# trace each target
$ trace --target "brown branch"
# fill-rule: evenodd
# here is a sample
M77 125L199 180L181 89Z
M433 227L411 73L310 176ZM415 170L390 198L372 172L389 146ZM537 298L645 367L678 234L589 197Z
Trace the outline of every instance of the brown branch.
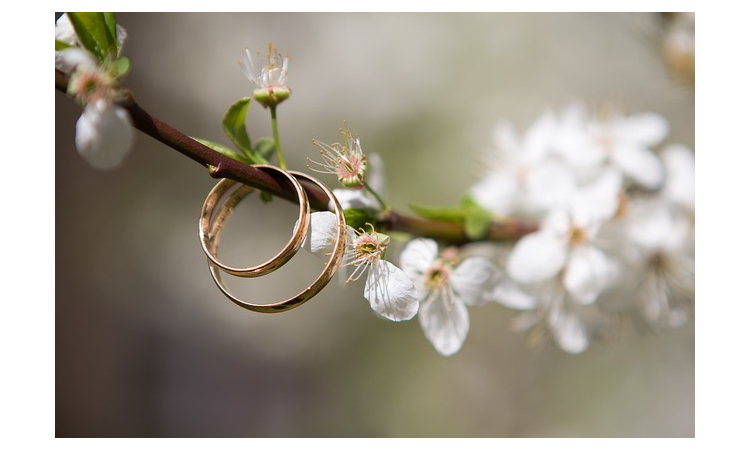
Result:
M276 176L223 155L207 147L151 115L138 105L129 93L118 104L128 111L135 128L170 147L206 167L213 178L228 178L296 203L297 195L289 182L281 176ZM471 242L466 236L463 225L457 222L448 222L424 219L406 215L392 210L381 224L387 229L409 233L416 236L427 237L453 244L461 244ZM493 224L484 240L516 240L524 235L536 230L537 225L511 220ZM328 210L328 198L322 190L312 185L304 185L312 208L318 210ZM66 94L69 77L57 69L55 75L56 89Z

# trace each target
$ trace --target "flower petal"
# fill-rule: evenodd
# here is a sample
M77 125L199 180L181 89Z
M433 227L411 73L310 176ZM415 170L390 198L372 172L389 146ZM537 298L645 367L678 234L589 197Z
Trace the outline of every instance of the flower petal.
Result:
M571 209L572 219L576 226L592 231L598 229L599 225L613 217L616 212L620 202L619 195L622 184L622 176L615 168L604 171L598 178L578 191L573 198Z
M419 313L419 322L427 338L439 353L446 356L456 353L461 347L469 331L469 316L466 306L460 301L452 301L448 298L441 296L422 304Z
M343 209L362 209L372 211L378 211L380 206L375 198L368 192L363 189L359 190L353 189L334 189L333 192ZM333 207L332 202L328 207Z
M333 247L337 236L338 219L334 213L326 211L315 212L310 215L310 226L307 235L303 244L303 248L317 256L323 257L325 254L329 254L333 251Z
M613 269L610 262L601 250L592 246L581 246L573 250L563 278L564 286L573 299L582 304L590 304L594 302L603 289L607 287L613 278Z
M438 256L438 245L433 239L418 238L412 240L405 246L400 255L400 266L408 277L416 284L424 283L424 275L428 270Z
M493 287L489 294L490 299L495 301L500 304L509 308L520 310L531 310L537 307L538 302L535 297L528 294L508 279L503 279Z
M488 259L478 256L465 258L450 275L450 285L463 302L469 305L477 305L482 303L484 293L488 284L498 277L498 271Z
M95 57L90 53L83 49L72 47L74 48L68 48L59 52L56 52L56 56L55 67L60 70L68 73L78 66L84 68L95 69L97 65Z
M414 284L402 270L389 262L380 260L375 263L370 267L365 286L364 296L370 303L373 310L385 318L395 321L409 320L415 316L419 308L419 301Z
M515 210L517 204L518 188L517 182L509 176L502 174L490 174L471 187L469 194L474 201L480 206L498 216L506 216L512 214Z
M639 184L647 189L655 189L659 187L664 179L664 170L660 161L656 154L646 147L636 144L628 142L620 142L615 145L612 152L612 158L616 166L626 175L632 178Z
M120 164L130 149L133 134L128 113L123 108L103 100L99 100L86 106L76 125L76 146L79 153L92 167L99 169L111 169Z
M530 169L525 186L526 190L527 201L534 211L545 211L557 207L566 207L575 191L576 185L576 181L575 176L567 164L557 160L547 160Z
M695 201L695 156L693 152L685 146L673 144L664 149L662 153L662 158L664 162L667 174L667 179L664 189L664 193L668 199L690 209L694 209Z
M538 161L546 156L550 151L552 142L558 131L558 123L556 118L551 110L545 110L543 114L527 129L524 135L524 158L528 161Z
M589 341L585 330L580 320L573 314L561 311L549 320L549 324L552 335L559 347L566 352L575 354L580 353L587 349Z
M387 197L386 184L385 164L379 154L374 152L367 153L367 162L366 181L369 186L382 197Z
M623 118L617 122L616 131L617 138L647 146L652 146L658 144L667 136L669 129L668 121L663 117L654 113L642 113Z
M549 278L559 273L565 263L566 255L566 246L564 241L550 233L542 232L537 232L525 236L516 243L507 260L507 272L515 280L522 283L533 283Z

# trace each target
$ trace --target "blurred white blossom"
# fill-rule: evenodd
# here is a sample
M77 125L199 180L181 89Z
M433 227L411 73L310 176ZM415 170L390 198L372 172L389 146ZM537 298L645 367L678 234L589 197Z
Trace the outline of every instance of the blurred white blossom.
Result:
M687 321L690 307L688 302L694 289L694 234L692 220L684 211L672 209L661 199L639 201L632 205L627 220L627 230L629 241L633 243L640 252L640 265L642 269L642 281L638 290L639 305L647 321L656 327L681 325Z
M542 222L539 230L520 239L509 256L507 263L508 274L516 281L522 283L536 283L561 275L565 287L572 297L581 304L592 304L601 292L614 280L615 268L612 262L594 242L598 232L603 223L614 215L618 203L619 175L607 171L598 180L578 190L573 196L567 209L557 209L550 211Z
M99 99L86 105L82 114L76 124L76 147L80 155L94 168L104 170L113 168L119 165L130 151L133 133L129 115L126 110L113 103L103 99Z
M56 23L56 39L75 46L56 53L56 68L71 73L67 92L75 97L85 108L76 124L76 134L75 141L78 152L93 168L104 170L111 169L119 165L130 151L133 135L131 120L127 111L115 103L121 93L116 78L107 66L100 66L94 56L82 48L68 17L65 13ZM126 36L125 28L117 26L117 36L121 46Z
M582 307L572 300L558 278L546 282L537 284L533 289L535 302L531 304L525 304L523 308L524 312L514 319L513 326L514 330L530 333L533 339L538 339L545 335L550 335L561 350L569 353L576 354L584 351L588 348L590 340L584 321L578 313Z
M591 338L587 321L603 312L597 300L608 295L619 279L636 283L627 299L655 327L680 325L690 318L694 293L694 253L695 161L693 151L681 145L670 144L659 152L657 147L667 136L669 125L663 117L652 113L626 115L615 112L597 116L579 103L566 107L558 116L546 110L519 138L509 124L502 122L494 131L494 151L485 162L491 171L468 191L475 202L502 221L510 216L540 218L539 230L521 238L500 262L509 276L499 278L487 292L489 298L506 307L523 311L516 319L516 329L528 330L543 329L566 352L577 353L587 349Z
M652 113L645 113L628 116L622 115L615 111L608 111L595 118L579 103L567 108L562 115L560 132L556 139L556 147L582 179L594 175L605 167L613 167L645 189L657 189L664 180L664 170L658 158L652 149L666 137L669 130L668 122L662 116Z
M491 169L485 177L470 189L470 196L481 206L499 217L505 217L519 213L534 214L559 205L568 200L574 189L576 181L572 173L560 158L553 157L551 152L553 148L556 136L559 132L559 124L551 111L546 111L520 138L509 123L501 122L494 130L494 147L484 163Z

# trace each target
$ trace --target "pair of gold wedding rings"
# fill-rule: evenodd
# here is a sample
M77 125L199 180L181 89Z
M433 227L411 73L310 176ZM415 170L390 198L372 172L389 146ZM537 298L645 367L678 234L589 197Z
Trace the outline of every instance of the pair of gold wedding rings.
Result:
M299 215L291 238L278 254L269 260L259 265L245 268L236 268L223 263L218 258L218 249L222 232L227 221L238 204L256 189L229 179L221 179L208 195L201 210L199 226L199 234L202 247L207 256L210 272L219 289L236 304L246 309L263 313L273 313L287 311L302 304L314 296L324 288L334 275L343 257L346 244L345 223L343 211L335 196L323 183L304 173L284 170L270 165L253 165L258 169L263 170L272 175L275 171L291 184L298 197ZM274 303L262 304L241 300L231 293L224 283L221 272L238 277L249 278L259 277L273 272L288 262L302 246L308 234L311 224L310 207L307 195L300 181L316 186L325 192L334 208L338 223L337 235L332 253L323 270L317 279L300 293L288 299ZM226 199L220 205L220 200L228 193Z

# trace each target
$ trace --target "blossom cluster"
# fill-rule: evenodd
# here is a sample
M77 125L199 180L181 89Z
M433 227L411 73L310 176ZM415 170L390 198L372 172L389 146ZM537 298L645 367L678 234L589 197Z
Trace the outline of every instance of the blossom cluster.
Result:
M614 315L635 311L653 328L682 325L690 318L694 293L694 219L695 215L694 154L689 148L678 144L662 145L670 130L664 117L652 113L624 115L611 111L605 114L594 114L580 103L568 107L557 115L547 112L519 137L507 123L498 125L495 135L496 150L490 156L498 165L472 188L469 193L475 201L498 217L525 217L540 221L539 230L520 239L501 261L508 279L528 295L519 305L518 298L506 299L501 289L493 299L504 305L528 311L518 318L516 325L522 329L540 328L548 330L562 350L577 354L587 348L594 333Z
M539 223L538 229L512 244L487 243L443 248L433 239L417 238L405 243L396 264L384 260L390 238L376 231L372 225L356 230L350 226L346 265L355 269L346 281L353 281L369 269L364 295L375 312L391 320L408 320L417 315L425 335L439 353L450 356L461 348L469 331L468 306L496 303L522 312L514 319L514 327L533 336L550 335L562 350L572 353L583 352L610 321L628 315L654 328L679 326L691 318L694 293L694 155L691 149L677 144L663 145L670 129L666 120L657 114L595 114L582 104L574 104L557 114L548 110L521 135L505 122L496 126L492 150L487 156L488 173L469 189L468 196L498 222L523 219ZM334 191L344 208L384 214L382 160L373 152L354 174L349 150L354 149L357 160L364 160L359 139L351 140L347 145L315 143L324 150L324 172L342 175L361 181L354 189L338 189ZM332 242L335 220L331 213L314 213L309 249L324 254Z

